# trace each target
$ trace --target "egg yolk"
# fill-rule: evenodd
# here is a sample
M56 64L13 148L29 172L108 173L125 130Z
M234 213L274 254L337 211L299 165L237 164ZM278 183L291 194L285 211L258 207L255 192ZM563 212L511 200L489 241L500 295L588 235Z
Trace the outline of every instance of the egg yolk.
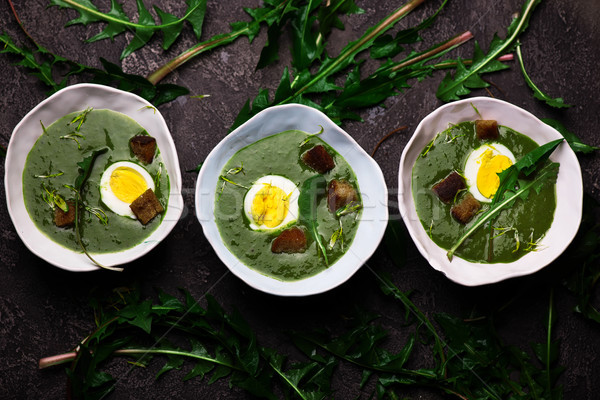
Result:
M273 228L281 224L287 215L289 206L289 196L281 189L270 184L265 183L263 187L258 191L253 200L251 210L252 217L257 225L263 225L270 228Z
M492 198L498 189L500 180L497 174L510 167L512 164L511 160L506 156L499 154L495 156L491 150L487 150L482 155L480 159L480 166L477 175L477 188L482 195L487 198Z
M131 203L147 190L148 188L146 181L143 176L132 168L124 167L118 167L111 174L109 183L111 190L116 197L120 200L127 203Z

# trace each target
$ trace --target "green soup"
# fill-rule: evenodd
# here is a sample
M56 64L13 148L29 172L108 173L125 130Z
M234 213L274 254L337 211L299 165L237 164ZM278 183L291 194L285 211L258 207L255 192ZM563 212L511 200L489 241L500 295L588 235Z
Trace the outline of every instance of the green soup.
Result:
M474 122L465 122L453 126L437 135L431 143L423 150L415 163L412 173L412 191L418 216L423 227L436 244L445 249L450 249L454 244L477 219L477 215L466 225L458 223L451 215L450 210L453 204L445 204L432 192L432 187L447 176L452 170L464 174L465 163L472 151L486 143L476 137ZM514 261L531 251L540 250L537 244L551 226L556 205L556 184L542 186L541 192L531 191L526 201L519 199L508 209L501 211L490 227L488 223L480 228L461 245L455 254L460 257L469 261L487 263L506 263ZM510 150L517 161L527 153L539 146L532 139L507 127L499 126L499 138L493 143L500 143ZM489 207L489 203L482 202L481 212L485 212ZM453 202L460 202L461 194Z
M300 225L298 221L270 232L252 230L244 209L244 197L257 179L267 175L279 175L291 180L299 190L305 180L319 174L300 161L302 154L317 144L323 145L334 159L336 167L324 175L328 182L335 179L348 181L359 192L356 176L345 159L319 138L301 131L290 130L260 140L238 151L227 163L222 171L222 176L234 183L228 182L222 179L217 183L215 201L215 216L217 225L224 243L235 256L247 266L265 275L284 281L300 280L319 273L328 267L315 241L311 239L307 228L308 249L303 253L290 254L282 253L272 253L271 246L272 242L282 230L295 224ZM320 198L317 208L318 231L326 248L329 266L336 262L350 246L359 224L359 212L354 212L338 218L328 210L326 198ZM330 248L330 240L336 231L340 231L340 223L342 227L342 234Z
M73 186L79 174L79 168L77 164L94 151L105 147L108 151L97 157L87 181L82 189L84 203L89 209L82 211L80 230L83 242L89 252L98 253L107 253L121 251L132 247L140 243L158 227L164 214L157 216L146 225L142 225L138 220L118 215L102 202L99 187L102 174L111 164L121 161L130 161L137 164L146 170L155 184L155 194L166 210L169 192L169 179L158 151L151 164L143 165L132 153L129 146L129 139L136 135L147 134L144 128L126 115L109 110L91 110L77 132L78 122L70 122L82 112L71 113L59 119L45 129L28 155L23 174L23 192L26 209L38 229L54 241L70 249L80 250L73 227L60 228L53 223L54 211L44 199L45 192L54 192L67 201L75 199L75 193L67 186ZM98 208L107 216L107 224L103 223L92 211L98 212Z

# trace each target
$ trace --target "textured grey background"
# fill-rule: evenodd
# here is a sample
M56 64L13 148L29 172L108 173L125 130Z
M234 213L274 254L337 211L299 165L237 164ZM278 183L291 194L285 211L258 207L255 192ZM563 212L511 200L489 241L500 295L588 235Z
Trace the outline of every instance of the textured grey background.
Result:
M371 269L389 272L401 290L414 290L413 300L428 316L440 311L465 316L473 310L493 309L516 295L516 299L502 314L497 322L504 341L527 348L531 342L544 341L543 319L547 312L548 288L573 265L564 257L537 274L481 288L468 288L456 285L429 267L410 240L397 244L406 248L409 262L401 269L394 267L382 247L350 281L328 293L307 298L279 298L257 292L226 271L203 236L193 210L193 192L196 174L183 172L183 189L187 212L167 240L145 258L130 265L124 273L99 272L83 274L68 273L51 266L30 253L17 236L7 213L4 188L0 192L0 399L41 398L64 398L66 376L62 367L38 371L37 359L67 351L93 329L93 316L88 305L89 293L138 282L148 296L156 286L172 293L183 286L198 298L209 291L228 309L238 308L257 333L261 344L295 355L285 330L323 326L336 330L356 305L382 313L381 323L392 333L392 342L403 343L402 315L397 304L383 297ZM492 93L541 117L557 118L589 144L599 146L599 96L600 4L597 0L544 0L534 13L528 32L522 38L528 71L538 86L553 96L562 96L575 107L557 112L533 98L514 62L510 69L486 77L503 90L491 89ZM225 135L242 105L262 88L275 89L288 56L284 46L279 63L261 71L254 69L266 37L264 30L251 45L244 37L232 44L197 57L166 79L189 88L193 94L211 94L210 98L200 101L184 97L160 107L173 135L178 150L182 172L196 166ZM439 74L386 101L384 106L361 111L364 122L344 123L344 127L368 153L383 135L404 124L410 129L387 140L374 157L383 171L391 193L395 193L399 156L420 119L441 104L434 94L443 74ZM600 390L600 327L573 313L574 298L559 286L555 296L558 318L554 336L560 340L560 364L567 368L560 380L567 399L596 399ZM88 44L82 41L99 31L100 25L62 27L75 13L47 7L47 0L14 1L18 15L32 36L51 51L88 65L99 66L99 56L117 63L125 38ZM518 11L524 0L451 0L431 29L424 31L421 48L469 29L485 50L495 31L503 38L512 13ZM185 371L172 372L154 383L153 376L162 363L156 362L148 369L137 369L122 378L112 398L248 398L246 394L221 381L209 386L205 381L180 381ZM0 143L6 147L14 125L45 96L46 89L23 69L12 65L17 59L0 54ZM346 18L346 30L334 32L328 51L335 55L344 44L354 39L403 2L356 0L366 13ZM156 40L121 63L125 71L145 75L167 60L195 43L188 26L170 51L164 53ZM258 0L209 1L203 38L229 31L228 23L247 19L242 6L257 7ZM598 155L580 156L585 192L600 200L600 163ZM361 394L359 371L346 366L338 374L336 398L354 398ZM0 1L0 28L22 43L28 43L6 1ZM407 28L431 13L442 1L429 0L398 26ZM165 10L181 16L185 9L184 1L156 1ZM443 397L438 392L411 389L404 394L410 398L434 399ZM473 42L453 51L450 56L471 57ZM124 371L123 360L117 360L109 366L113 372ZM131 16L136 9L133 1L126 1L125 9ZM397 217L394 196L390 196L390 212ZM486 91L475 91L472 95L486 95Z

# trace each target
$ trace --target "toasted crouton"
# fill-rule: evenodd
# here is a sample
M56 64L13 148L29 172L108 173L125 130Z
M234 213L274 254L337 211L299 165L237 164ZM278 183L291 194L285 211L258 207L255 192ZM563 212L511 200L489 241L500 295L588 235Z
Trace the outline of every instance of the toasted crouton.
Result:
M307 240L304 231L300 228L295 226L281 232L281 234L272 242L271 251L274 253L303 253L307 247Z
M129 142L131 150L138 159L146 164L150 164L152 162L156 149L156 139L150 136L144 135L139 135L131 138Z
M68 210L69 211L65 212L58 207L55 207L54 212L54 222L57 227L67 227L73 225L75 221L75 203L72 201L67 201Z
M148 189L130 204L130 208L136 216L141 223L145 225L157 215L165 210L164 209L155 194L151 189Z
M496 140L499 136L498 125L496 120L476 120L475 122L477 138L481 140Z
M476 199L475 199L471 193L467 193L458 204L454 205L451 209L451 214L459 223L463 224L467 224L480 209L482 204Z
M313 169L322 174L324 174L331 170L335 167L335 163L331 155L327 151L324 146L320 145L316 145L311 149L306 152L302 157L303 162L308 166Z
M333 213L342 207L354 201L358 201L358 197L355 188L349 183L345 181L337 180L332 180L328 185L327 202L329 211Z
M454 199L458 191L465 189L466 185L463 177L459 175L456 171L452 171L449 175L439 182L432 187L432 191L436 194L441 201L447 204L451 203Z

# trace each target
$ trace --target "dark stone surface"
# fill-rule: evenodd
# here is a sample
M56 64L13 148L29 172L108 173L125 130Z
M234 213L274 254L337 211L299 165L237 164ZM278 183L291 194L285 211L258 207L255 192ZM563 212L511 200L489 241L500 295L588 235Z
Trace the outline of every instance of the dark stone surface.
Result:
M400 346L405 336L402 326L403 316L397 304L381 295L374 272L388 271L401 290L414 290L413 301L429 316L440 311L465 316L476 310L494 309L514 299L496 320L503 340L528 350L530 342L544 342L543 319L547 312L549 288L574 265L565 256L535 275L484 287L466 288L453 283L431 268L410 240L397 245L406 247L407 265L395 269L382 247L350 281L326 294L305 298L279 298L255 291L229 273L206 241L193 211L193 196L196 174L183 172L183 190L187 211L170 236L147 257L132 264L122 275L104 271L84 274L69 273L51 266L28 251L18 237L7 213L4 188L0 193L0 399L64 398L66 376L63 368L37 370L39 358L68 351L93 329L93 316L87 302L92 291L139 283L145 295L151 295L155 286L172 293L183 286L198 298L209 292L228 309L238 308L256 332L263 345L296 355L285 331L322 326L337 331L356 305L382 313L381 323L391 332L391 347ZM539 5L522 40L528 71L538 86L553 96L561 96L574 107L557 111L534 99L514 61L510 69L486 77L496 85L490 92L539 116L558 119L589 144L599 146L600 109L598 72L600 35L600 3L596 0L561 1L548 0ZM266 40L265 30L250 45L245 38L196 58L166 79L189 88L193 94L211 94L202 101L183 97L160 107L177 145L182 172L196 166L224 136L246 100L255 96L260 88L274 89L289 57L282 48L282 60L266 69L255 71L258 54ZM364 122L347 122L343 127L369 153L383 135L405 124L409 129L388 139L375 154L390 189L390 213L398 219L395 197L398 165L401 152L421 118L442 104L434 95L443 74L437 74L377 107L361 111ZM554 297L558 315L554 336L560 343L560 364L567 368L560 379L567 399L595 399L600 391L600 327L572 312L576 300L559 284ZM16 2L15 9L29 33L51 51L89 65L99 66L99 56L118 64L125 37L85 45L82 40L100 31L99 25L63 27L75 13L47 7L47 0ZM512 13L519 10L523 0L451 0L432 27L423 33L422 48L470 29L484 49L496 31L503 38ZM215 399L250 398L222 381L209 386L205 380L180 381L186 371L175 371L154 382L154 376L161 363L153 363L149 369L130 369L121 359L109 364L110 372L123 375L112 398L210 398ZM22 67L14 66L15 58L0 54L0 143L5 147L17 122L45 96L46 89ZM366 13L345 18L347 30L333 32L329 53L336 54L345 43L354 39L403 2L357 1ZM188 26L171 50L163 53L158 40L121 62L125 71L144 75L196 42ZM229 30L228 23L248 18L240 6L257 6L258 0L209 1L203 38ZM580 157L586 194L600 200L600 159L595 155ZM359 372L347 365L338 371L335 398L354 398L361 394ZM0 28L22 43L27 42L7 2L0 2ZM441 1L428 1L398 26L407 28L434 11ZM442 398L440 392L408 389L402 396L426 399ZM181 16L185 7L182 1L159 1L162 9ZM452 56L471 57L472 42L452 52ZM129 16L135 13L135 3L129 0L124 7ZM487 95L482 89L472 95ZM376 64L367 63L367 70Z

